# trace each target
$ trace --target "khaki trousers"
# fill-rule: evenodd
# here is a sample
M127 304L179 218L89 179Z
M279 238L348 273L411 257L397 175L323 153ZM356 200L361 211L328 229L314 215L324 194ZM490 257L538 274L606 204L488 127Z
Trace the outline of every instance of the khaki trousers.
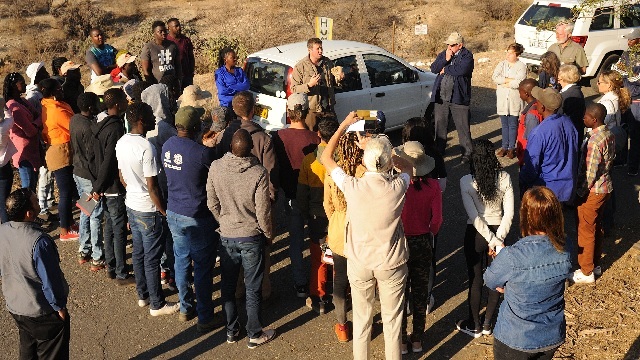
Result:
M351 285L353 320L353 355L355 360L364 360L370 358L370 346L373 315L374 295L377 282L379 293L385 343L385 354L386 360L401 360L401 329L405 298L405 288L408 272L406 263L395 269L377 271L369 270L359 266L348 260L347 265L348 278Z
M578 263L583 274L587 275L591 274L595 266L599 265L602 252L602 247L604 236L604 232L602 226L602 221L604 205L611 194L602 194L590 193L583 203L579 204L577 208L578 246Z

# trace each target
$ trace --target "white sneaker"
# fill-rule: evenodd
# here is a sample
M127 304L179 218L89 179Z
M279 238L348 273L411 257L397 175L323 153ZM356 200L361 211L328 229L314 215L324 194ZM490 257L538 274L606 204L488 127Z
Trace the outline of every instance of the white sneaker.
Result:
M149 305L149 300L148 298L146 299L139 299L138 302L138 306L140 307L144 307Z
M168 315L176 313L179 311L179 303L166 302L164 306L159 309L156 310L150 309L150 315L153 316Z
M602 275L602 271L601 266L595 266L593 270L593 274L597 277L600 277Z
M275 337L276 333L277 332L273 329L269 329L267 330L263 330L261 335L257 338L249 338L248 347L249 349L253 349L270 341Z
M572 282L576 284L585 284L594 283L595 281L595 277L593 272L589 275L584 275L580 269L579 269L574 272L574 273L570 275L569 280Z
M435 301L433 294L431 294L429 300L429 304L428 302L426 313L427 315L432 311L434 307Z

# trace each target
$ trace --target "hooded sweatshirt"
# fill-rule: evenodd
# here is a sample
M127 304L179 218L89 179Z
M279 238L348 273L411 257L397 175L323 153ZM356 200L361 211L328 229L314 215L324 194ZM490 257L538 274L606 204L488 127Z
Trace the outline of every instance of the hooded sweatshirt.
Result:
M92 182L93 186L92 192L96 192L100 194L124 194L125 190L118 176L118 164L115 150L117 141L125 134L124 124L123 119L114 115L110 115L102 121L93 125L92 130L94 140L93 144L94 160L91 171L96 180Z
M162 120L166 120L170 123L174 122L174 116L173 112L175 105L174 103L172 107L168 87L164 84L155 84L150 86L141 93L141 101L152 107L156 122L156 127L154 130L147 132L146 138L150 139L158 134L158 123Z
M213 214L219 225L218 231L222 237L231 238L247 238L263 234L269 240L272 236L271 207L269 192L269 181L267 171L254 156L238 157L229 152L220 159L213 162L210 168L206 187L207 191L207 204L209 209Z

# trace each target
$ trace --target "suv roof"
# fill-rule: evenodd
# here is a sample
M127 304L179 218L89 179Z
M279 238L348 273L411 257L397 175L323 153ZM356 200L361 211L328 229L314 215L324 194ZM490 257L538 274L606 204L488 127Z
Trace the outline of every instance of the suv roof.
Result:
M270 60L293 66L301 59L308 55L307 46L307 42L297 42L261 50L250 55L253 57L264 57ZM384 50L376 46L353 41L337 40L323 40L323 55L332 58L333 55L337 55L347 51L351 53L356 53L365 51L384 52Z

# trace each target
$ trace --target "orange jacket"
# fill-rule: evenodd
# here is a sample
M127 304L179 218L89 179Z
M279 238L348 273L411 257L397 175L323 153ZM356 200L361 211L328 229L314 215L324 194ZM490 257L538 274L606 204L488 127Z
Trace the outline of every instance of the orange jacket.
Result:
M42 106L43 138L48 145L53 145L66 143L70 141L70 132L69 130L70 120L74 113L70 105L64 102L55 100L52 98L44 98L41 100Z

